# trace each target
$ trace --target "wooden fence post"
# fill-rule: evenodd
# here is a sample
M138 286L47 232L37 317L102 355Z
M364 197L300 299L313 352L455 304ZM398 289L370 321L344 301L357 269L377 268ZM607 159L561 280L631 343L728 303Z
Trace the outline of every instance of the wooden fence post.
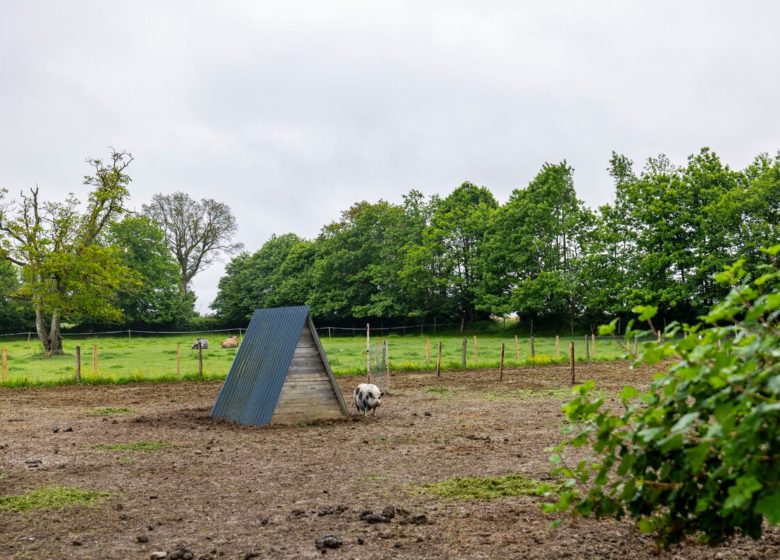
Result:
M31 333L29 330L27 334L27 336L28 334L27 339L28 344L31 340Z
M474 367L477 368L478 366L478 344L477 335L474 335L473 339L474 359Z
M591 336L592 348L592 352L595 356L596 352L596 337L595 333L592 333Z
M532 361L535 357L535 339L532 335L530 338L530 350Z
M437 377L440 377L441 372L442 352L442 343L443 342L439 341L438 346L438 351L436 367L436 373Z
M575 349L574 342L571 340L569 348L570 359L571 379L571 386L575 385Z
M203 349L202 342L198 341L198 355L199 367L198 372L200 377L204 376L203 375Z
M501 347L500 357L499 368L499 380L502 381L503 379L504 364L505 348L505 343L502 342Z
M370 375L371 375L370 370L371 370L370 365L370 325L368 322L366 325L366 370L369 382L370 384L371 380Z
M97 374L98 370L98 349L97 344L93 344L92 352L93 364L92 366L93 374Z
M75 355L76 363L76 367L75 378L77 383L80 383L81 377L81 350L80 346L76 346L75 349L76 353Z
M467 365L467 353L468 341L466 337L464 337L462 342L461 363L462 368L465 370Z
M128 329L128 340L131 340L131 331L132 330Z
M426 336L426 345L425 349L426 361L426 368L430 367L430 342L429 337Z
M518 336L514 334L514 336L515 358L518 362L520 358L519 353L519 349Z
M561 360L560 359L561 355L560 350L560 336L558 335L556 335L556 351L557 359Z
M181 344L182 343L178 342L176 348L176 376L180 378L180 371L181 351Z
M390 372L389 363L389 350L388 343L387 339L384 339L383 344L384 364L385 370L387 371L388 379L388 383L389 381L389 376Z
M2 381L4 384L7 380L8 363L7 356L7 349L3 347L2 352Z
M589 336L585 335L585 349L586 361L589 361L590 359Z

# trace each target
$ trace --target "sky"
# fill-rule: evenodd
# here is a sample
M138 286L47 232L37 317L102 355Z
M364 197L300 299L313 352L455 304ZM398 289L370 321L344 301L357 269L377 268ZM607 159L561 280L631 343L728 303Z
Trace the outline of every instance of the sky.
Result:
M86 157L105 157L111 146L133 153L130 208L138 209L156 193L187 192L192 198L212 198L230 205L239 225L235 239L254 252L273 234L292 232L309 238L359 200L399 202L411 188L445 195L464 181L486 186L504 203L514 188L524 188L545 162L567 161L575 170L575 186L581 199L593 207L610 201L614 190L606 169L612 150L628 155L640 170L645 158L665 152L677 164L707 145L734 168L744 167L759 153L780 150L780 32L780 3L773 1L481 1L385 1L109 2L0 0L0 182L12 195L37 184L44 199L62 199L70 192L85 196ZM207 314L225 263L214 264L194 279L198 310Z

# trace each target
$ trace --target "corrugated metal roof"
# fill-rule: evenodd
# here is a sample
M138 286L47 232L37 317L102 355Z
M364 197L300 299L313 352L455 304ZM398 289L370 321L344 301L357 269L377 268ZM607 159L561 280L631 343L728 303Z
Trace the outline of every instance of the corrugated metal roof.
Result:
M297 306L256 310L248 327L226 379L218 395L211 412L212 417L254 426L269 424L275 408L304 323L308 316L309 310L307 306Z

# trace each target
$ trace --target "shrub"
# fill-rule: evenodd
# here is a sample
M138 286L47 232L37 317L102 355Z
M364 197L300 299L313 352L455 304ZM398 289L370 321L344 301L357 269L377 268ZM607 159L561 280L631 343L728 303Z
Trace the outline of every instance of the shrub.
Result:
M641 531L655 534L662 545L678 542L690 534L707 543L720 543L738 532L758 539L764 520L775 525L780 522L780 272L776 264L780 245L767 251L775 261L759 270L757 279L747 277L741 261L715 276L717 281L732 285L731 293L695 326L671 324L666 336L682 335L668 343L645 343L638 359L650 365L673 359L677 362L655 378L650 389L644 394L628 386L621 394L623 411L611 411L600 397L592 395L592 382L578 388L578 395L563 407L571 424L564 430L565 438L551 458L556 472L569 479L558 503L547 507L548 511L571 511L578 515L620 519L626 515L636 520ZM568 448L588 446L596 456L573 465L566 465ZM650 320L656 309L638 308L641 320Z

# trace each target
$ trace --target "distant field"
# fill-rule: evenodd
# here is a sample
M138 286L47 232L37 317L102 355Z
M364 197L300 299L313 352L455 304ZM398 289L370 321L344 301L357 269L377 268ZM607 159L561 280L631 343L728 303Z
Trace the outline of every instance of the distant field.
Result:
M75 347L80 344L82 356L82 381L89 383L122 383L146 380L177 380L176 357L177 343L181 345L180 378L198 379L198 351L190 349L195 336L170 336L140 337L133 334L133 338L97 336L90 338L65 338L66 355L49 358L42 357L38 340L0 340L0 347L8 350L8 369L6 386L73 383L75 373ZM478 338L478 359L475 363L473 336L467 337L467 368L498 368L501 343L505 343L505 366L509 368L522 365L567 362L570 338L561 338L561 355L556 354L555 337L535 338L535 359L531 360L529 338L518 339L519 360L516 356L514 338L480 334ZM426 337L406 335L388 337L390 365L391 371L418 371L435 369L438 342L442 341L442 369L447 370L461 369L462 336L429 336L430 359L426 360ZM352 375L365 373L365 338L359 336L328 339L327 335L321 339L336 375ZM211 347L203 352L204 379L220 379L225 377L236 354L237 349L220 349L220 341L227 336L221 333L217 336L207 335ZM591 353L591 360L612 360L622 358L626 350L610 339L597 339L596 351ZM575 337L575 354L578 361L585 360L584 337ZM93 371L92 346L97 344L98 354L97 372Z

